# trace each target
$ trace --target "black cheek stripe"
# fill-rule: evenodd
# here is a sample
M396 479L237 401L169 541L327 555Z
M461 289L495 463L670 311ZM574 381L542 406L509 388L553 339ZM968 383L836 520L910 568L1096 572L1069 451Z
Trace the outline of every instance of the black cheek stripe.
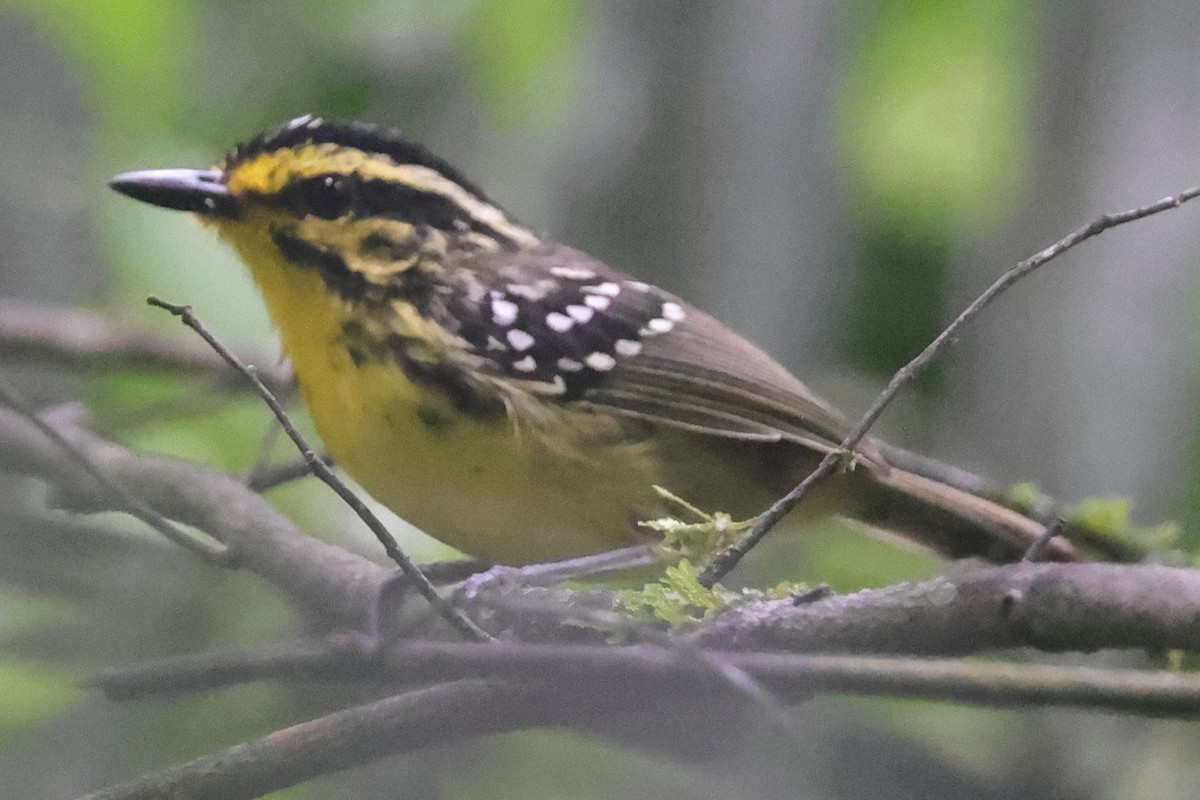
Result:
M302 238L291 229L281 228L273 228L270 233L273 242L285 259L299 266L315 270L331 291L348 300L360 300L367 294L368 282L364 276L350 269L336 251L318 246Z

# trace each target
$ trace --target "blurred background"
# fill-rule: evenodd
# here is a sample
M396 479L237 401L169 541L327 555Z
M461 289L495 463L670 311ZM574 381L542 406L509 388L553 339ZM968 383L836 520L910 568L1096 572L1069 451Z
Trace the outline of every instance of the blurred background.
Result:
M183 338L178 322L144 306L147 294L190 304L223 339L253 352L278 352L253 287L232 256L184 217L139 206L106 190L104 180L123 169L212 164L228 146L303 112L391 124L450 160L527 224L677 292L749 336L852 416L968 301L1003 270L1100 214L1141 205L1200 181L1200 5L1188 0L961 0L686 2L531 0L346 0L340 4L275 0L2 0L0 17L0 295L88 309ZM1189 207L1102 235L1009 292L880 423L880 436L1003 482L1031 481L1064 503L1102 494L1131 498L1137 522L1181 521L1187 546L1200 538L1196 396L1200 209ZM775 758L735 739L713 764L576 734L525 732L392 760L281 793L288 797L416 797L965 797L1193 798L1200 774L1200 735L1193 725L1060 711L992 710L828 697L795 710L796 727L811 733L811 759ZM37 487L4 478L1 536L35 520L51 541L76 542L56 568L0 544L0 796L65 798L326 710L333 695L258 685L182 702L111 704L75 684L106 664L285 638L296 632L286 607L249 577L208 570L122 519L105 520L107 540L36 514ZM0 364L41 402L84 399L100 431L134 446L246 471L269 424L266 409L159 377L131 374L74 376ZM804 542L795 574L846 589L928 574L938 562L845 532ZM305 481L272 494L307 529L374 557L376 550L325 490ZM421 559L447 556L437 545L413 536L408 544Z

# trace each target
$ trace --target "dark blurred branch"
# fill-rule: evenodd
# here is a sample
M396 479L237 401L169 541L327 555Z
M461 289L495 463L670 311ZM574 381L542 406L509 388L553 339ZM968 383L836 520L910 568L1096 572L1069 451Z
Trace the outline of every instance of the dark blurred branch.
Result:
M173 697L265 680L326 681L346 682L376 679L379 674L378 662L373 663L357 648L337 645L321 640L303 640L292 643L234 650L189 654L107 669L84 684L97 688L108 698L115 701Z
M227 546L239 567L257 574L290 599L297 609L341 625L363 628L387 571L367 560L304 534L265 500L225 473L173 458L133 453L78 426L59 426L60 433L96 467L163 516L201 530ZM50 485L53 498L63 508L79 512L126 511L122 502L100 486L74 459L52 442L28 420L16 412L0 409L0 470L39 477Z
M103 372L118 369L150 371L215 379L220 387L246 389L244 382L211 351L137 326L121 324L99 313L24 302L16 299L0 297L0 360L39 366L56 366L71 369ZM291 383L290 370L278 367L264 371L263 380L274 389L279 390ZM260 355L250 360L263 364L274 364L279 359Z
M1200 716L1200 675L1157 671L946 659L714 651L651 645L621 647L504 642L485 648L450 642L416 641L395 644L382 653L366 657L353 649L315 641L302 641L287 645L179 657L106 671L91 682L113 700L177 696L256 680L437 682L471 678L533 680L551 686L556 684L640 687L638 691L666 693L688 683L695 686L695 696L701 696L700 685L714 681L711 668L697 652L743 672L780 697L795 702L826 692L964 702L982 706L1064 705L1149 715Z
M913 359L896 372L886 387L859 421L847 434L837 448L826 455L819 464L803 481L760 516L753 527L740 539L719 553L701 577L701 584L711 587L719 581L818 483L844 467L856 447L902 389L914 380L941 352L954 343L957 332L1014 284L1063 253L1111 228L1176 208L1200 195L1200 187L1192 187L1148 205L1100 217L1018 264L995 281L966 308Z
M257 797L316 777L387 756L472 736L556 723L596 713L607 699L567 690L555 692L519 685L474 680L449 683L396 696L307 721L167 769L142 776L130 782L87 795L83 800L158 800L165 797L186 797L192 800L234 800Z
M860 656L701 651L745 673L778 696L793 702L827 692L958 701L988 706L1043 705L1070 705L1155 715L1200 715L1200 675L993 662ZM558 646L503 643L490 650L456 643L410 642L388 651L385 667L394 678L410 679L437 675L443 680L484 676L607 684L631 687L650 693L665 693L682 682L711 683L714 678L710 668L689 649L643 645L628 647Z
M21 416L70 458L124 509L133 516L156 530L169 540L216 564L227 565L229 561L229 550L225 545L194 535L179 528L108 477L106 473L93 464L87 455L64 436L56 422L41 416L24 399L15 388L0 376L0 405L6 406Z
M428 679L452 681L286 728L266 736L89 796L87 800L154 797L183 793L190 797L252 797L366 761L468 736L552 724L592 725L599 711L609 716L627 709L644 712L651 700L661 706L665 697L690 704L708 696L715 677L710 665L687 649L650 647L600 647L412 642L395 647L375 662L378 676L401 680ZM917 697L1003 707L1034 704L1066 705L1151 715L1192 716L1200 715L1200 676L1169 673L914 659L719 653L707 654L744 673L779 696L798 701L825 692ZM246 658L244 666L253 672L265 667L294 676L322 675L335 680L345 673L347 651L303 643ZM134 690L149 674L130 673L105 679L113 691ZM454 679L474 675L488 676L491 680ZM162 665L159 679L171 671Z

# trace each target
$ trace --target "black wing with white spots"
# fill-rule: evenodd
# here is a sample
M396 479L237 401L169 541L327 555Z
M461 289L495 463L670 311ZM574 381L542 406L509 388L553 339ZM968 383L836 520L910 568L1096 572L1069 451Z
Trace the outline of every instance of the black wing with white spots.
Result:
M496 372L562 402L577 401L602 410L723 437L768 441L788 440L822 451L835 447L848 429L845 420L773 359L710 316L658 288L633 279L573 249L559 246L525 254L515 265L510 254L499 268L475 272L485 282L473 291L472 308L458 310L458 333Z
M650 340L670 333L686 316L685 306L675 298L654 287L619 274L579 252L563 247L546 253L532 253L516 263L507 263L494 272L482 270L476 274L485 282L473 292L468 307L448 309L458 324L457 332L492 369L506 378L520 380L540 393L566 401L583 399L623 362L636 358Z

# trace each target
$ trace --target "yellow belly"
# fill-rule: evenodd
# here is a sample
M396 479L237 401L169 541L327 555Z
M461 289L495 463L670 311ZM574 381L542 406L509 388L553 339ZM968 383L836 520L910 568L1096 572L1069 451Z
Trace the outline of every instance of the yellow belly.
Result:
M509 420L481 421L460 415L440 397L407 381L400 369L383 365L356 366L346 363L340 369L300 370L301 390L314 421L333 458L375 498L426 533L471 555L510 564L560 559L619 547L636 541L635 518L648 516L652 503L650 487L656 478L639 468L633 445L606 453L602 460L550 446L539 432L519 429ZM642 497L644 513L636 511Z

